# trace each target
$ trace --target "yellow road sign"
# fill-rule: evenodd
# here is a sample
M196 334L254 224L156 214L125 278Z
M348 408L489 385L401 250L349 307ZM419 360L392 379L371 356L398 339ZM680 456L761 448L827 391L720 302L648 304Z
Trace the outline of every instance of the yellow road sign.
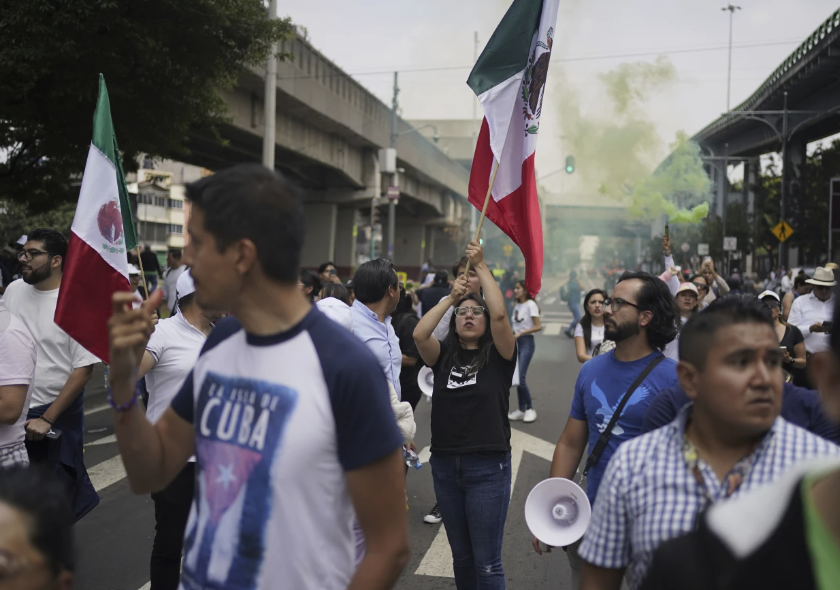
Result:
M397 272L398 278L398 280L404 284L408 281L408 276L406 272Z
M506 245L503 245L504 256L509 257L512 255L513 250L513 246L509 244L504 244Z
M776 226L771 230L780 242L784 242L795 232L787 222L783 220Z

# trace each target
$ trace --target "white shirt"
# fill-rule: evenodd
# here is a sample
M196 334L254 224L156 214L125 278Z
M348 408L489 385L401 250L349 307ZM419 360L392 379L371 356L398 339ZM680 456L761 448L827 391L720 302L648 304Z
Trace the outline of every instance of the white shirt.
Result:
M454 311L454 307L450 306L442 318L433 332L433 337L441 342L446 339L448 335L451 318ZM438 302L443 301L449 296L445 296Z
M155 423L163 414L181 387L186 377L195 365L206 339L205 334L189 323L180 312L172 317L159 321L145 349L155 358L156 364L145 376L149 395L149 402L146 415L150 422Z
M591 326L591 346L586 349L587 356L591 356L595 348L596 347L603 342L605 327L603 326ZM575 329L574 336L577 337L584 338L584 334L583 327L578 323Z
M187 267L183 264L177 268L170 268L165 277L163 283L163 291L167 306L170 311L174 310L175 304L177 300L176 288L177 280Z
M37 355L35 343L29 331L20 319L13 315L5 308L4 301L0 298L0 387L15 385L28 385L27 391L20 418L12 425L0 425L0 449L22 443L25 439L24 424L28 413L34 382Z
M300 323L288 331L273 335L247 335L237 320L229 317L219 323L209 337L201 355L170 407L195 427L197 465L194 498L185 534L181 589L216 588L319 590L346 590L355 570L354 512L345 473L368 466L399 449L404 444L390 402L386 379L373 352L343 328L313 308Z
M830 349L830 335L826 333L810 333L810 326L819 322L833 321L833 313L835 296L832 294L826 302L821 301L812 293L807 295L799 296L793 302L788 319L788 324L797 326L803 334L807 351L812 353L824 351Z
M528 300L523 303L517 303L515 306L512 321L513 332L516 334L530 329L534 327L534 323L533 318L539 318L540 314L539 309L535 301Z
M663 351L663 353L666 357L675 361L679 363L679 340L680 332L678 332L676 336L672 341L668 343ZM689 319L680 315L681 323L684 326Z
M351 332L353 332L353 317L351 307L335 297L329 297L317 301L315 305L325 315Z
M791 277L786 273L781 280L781 289L783 294L787 293L792 290L793 285L793 281Z
M65 332L54 322L54 318L59 290L41 291L19 279L13 282L7 287L4 298L7 309L21 320L34 338L37 351L36 371L31 403L33 407L50 404L57 398L73 370L100 362L98 358L85 349Z

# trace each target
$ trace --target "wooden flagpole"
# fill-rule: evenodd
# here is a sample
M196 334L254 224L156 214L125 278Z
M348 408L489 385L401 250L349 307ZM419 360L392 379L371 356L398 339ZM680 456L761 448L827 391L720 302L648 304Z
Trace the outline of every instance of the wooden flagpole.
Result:
M138 260L138 265L139 265L143 288L146 294L146 299L150 296L146 282L145 275L142 263L142 259L140 255L140 248L139 243L135 248Z
M480 241L480 234L485 217L492 191L495 181L499 166L499 164L494 158L494 166L487 192L474 238L474 241ZM467 260L464 273L467 278L470 268L470 261Z

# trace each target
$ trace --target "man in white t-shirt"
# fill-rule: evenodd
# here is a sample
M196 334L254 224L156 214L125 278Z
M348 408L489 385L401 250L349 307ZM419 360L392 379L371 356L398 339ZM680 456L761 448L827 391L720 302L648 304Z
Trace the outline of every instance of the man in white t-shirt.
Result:
M195 301L195 288L190 271L181 272L175 287L177 309L172 316L159 322L147 344L138 376L145 379L150 398L145 416L154 424L166 410L195 364L214 323L221 319L222 313L204 312ZM179 583L184 533L194 493L195 463L192 457L185 467L166 488L152 495L155 508L156 531L150 562L151 587L157 589L176 589Z
M163 283L164 303L172 316L174 315L175 305L177 298L177 283L178 279L187 267L182 262L182 252L180 248L170 248L167 254L167 264L168 268Z
M5 291L4 298L7 309L24 323L35 340L37 352L36 371L28 418L25 424L29 457L33 463L71 463L75 468L72 485L81 486L85 489L77 493L75 510L77 519L96 505L98 499L88 478L83 461L83 427L84 423L83 390L92 375L94 365L100 361L54 323L54 318L67 248L67 242L63 235L51 229L37 229L30 234L20 254L23 278L10 284ZM51 430L61 432L58 440L60 453L51 452L50 439L44 439Z
M24 443L25 437L24 425L28 412L34 379L37 354L34 341L29 331L20 319L11 314L5 307L4 301L0 298L0 469L15 465L28 466L29 460Z
M148 311L160 303L163 295L154 292L140 310L131 309L131 295L115 292L109 324L112 400L115 410L115 430L129 482L135 493L157 492L172 482L194 453L196 460L195 494L185 534L181 588L332 590L389 590L408 561L408 534L405 507L403 441L392 412L386 378L374 355L352 334L319 312L297 287L305 223L301 193L278 174L254 163L231 167L186 186L186 195L193 205L188 227L191 238L183 257L196 284L195 299L203 309L229 309L233 315L216 325L179 392L154 426L137 405L135 378L153 328ZM363 529L368 551L363 561L355 568L354 517Z

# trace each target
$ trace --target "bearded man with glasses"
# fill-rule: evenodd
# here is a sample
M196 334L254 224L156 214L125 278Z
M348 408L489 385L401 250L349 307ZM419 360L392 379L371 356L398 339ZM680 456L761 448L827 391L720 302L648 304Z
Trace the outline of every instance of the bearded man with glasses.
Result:
M661 352L678 334L679 311L667 285L657 277L643 272L627 272L619 279L610 298L604 302L605 339L616 342L616 349L585 362L577 379L570 415L555 449L550 476L574 479L587 444L590 450L583 485L593 506L607 464L620 444L641 434L643 421L648 407L659 391L671 387L677 382L676 363ZM572 572L572 588L578 590L582 564L577 543L565 549ZM542 553L535 537L532 542L536 551ZM611 421L617 412L618 417L610 430Z
M31 233L19 256L22 267L23 278L12 283L7 287L4 297L6 308L24 323L33 337L37 348L36 368L28 418L25 424L27 450L31 463L46 463L55 466L59 473L73 480L67 482L74 491L74 511L78 520L98 503L98 497L89 479L83 462L84 388L92 376L94 364L100 361L55 324L54 318L67 248L66 237L51 229L37 229ZM75 470L60 469L59 463L71 465Z

